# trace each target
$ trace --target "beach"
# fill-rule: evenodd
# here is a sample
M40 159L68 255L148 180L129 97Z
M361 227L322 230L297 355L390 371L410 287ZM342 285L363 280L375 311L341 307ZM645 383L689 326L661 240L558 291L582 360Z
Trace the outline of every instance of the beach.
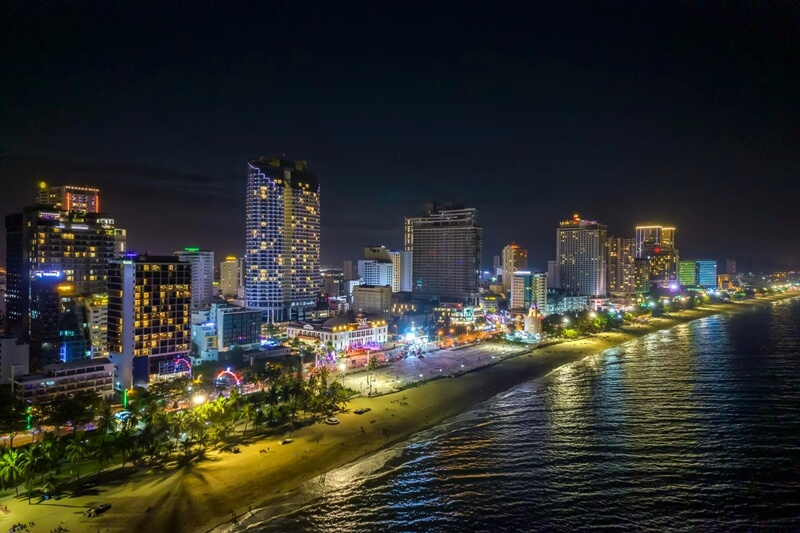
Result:
M285 436L254 439L240 444L241 453L209 452L209 459L181 468L158 472L145 468L118 481L98 486L96 492L77 497L29 505L25 499L6 498L3 502L11 512L0 520L0 526L8 527L14 523L35 521L32 531L47 531L60 525L72 531L126 532L139 530L181 532L206 531L247 514L248 510L266 506L270 501L331 470L427 429L519 384L545 376L559 367L585 358L651 333L715 314L740 312L783 299L798 297L796 292L746 302L705 306L701 309L672 312L669 317L651 319L649 323L627 326L618 332L606 332L590 337L544 347L456 377L439 379L397 393L371 398L356 398L349 403L347 412L336 415L342 423L337 425L313 424ZM88 518L83 515L87 507L108 502L113 508L96 518ZM367 406L372 410L360 416L352 411ZM288 444L279 444L286 436L294 440Z

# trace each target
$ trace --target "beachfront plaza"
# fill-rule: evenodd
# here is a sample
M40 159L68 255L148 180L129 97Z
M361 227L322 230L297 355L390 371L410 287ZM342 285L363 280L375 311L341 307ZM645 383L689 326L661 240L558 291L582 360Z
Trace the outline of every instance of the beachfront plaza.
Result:
M400 348L376 356L381 360L388 358L392 363L388 366L382 366L373 372L371 379L368 379L368 373L363 366L356 370L349 368L345 374L337 367L335 375L346 387L364 394L385 394L412 383L429 380L439 376L453 376L494 363L502 359L519 353L528 349L517 345L494 343L483 343L465 347L454 350L447 348L424 353L422 358L412 354L402 358Z

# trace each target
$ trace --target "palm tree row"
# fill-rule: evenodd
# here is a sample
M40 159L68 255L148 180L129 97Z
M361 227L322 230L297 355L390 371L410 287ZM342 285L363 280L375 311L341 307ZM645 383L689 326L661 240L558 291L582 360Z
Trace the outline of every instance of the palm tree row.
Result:
M35 482L43 495L57 493L57 482L81 481L81 466L95 462L98 475L118 457L119 465L177 461L184 464L196 458L203 459L208 448L229 443L240 429L239 439L264 426L276 427L298 418L301 413L308 422L346 407L347 395L344 388L337 381L329 379L329 372L324 368L305 379L290 372L258 376L263 386L261 391L244 396L234 389L228 398L222 396L187 410L170 410L171 401L158 395L146 393L133 400L125 416L119 420L108 406L102 407L94 418L95 430L87 432L76 429L60 437L47 432L41 440L22 447L0 450L0 491L13 486L18 496L20 484L26 487L30 504ZM66 476L61 473L66 464L72 469Z

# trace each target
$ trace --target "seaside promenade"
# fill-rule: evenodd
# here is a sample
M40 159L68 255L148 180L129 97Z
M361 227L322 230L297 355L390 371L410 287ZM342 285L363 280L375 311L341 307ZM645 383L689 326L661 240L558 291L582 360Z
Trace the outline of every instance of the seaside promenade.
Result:
M411 372L434 377L440 367L459 373L463 364L465 373L455 378L427 381L394 394L357 398L350 402L347 412L337 415L341 422L337 425L314 424L282 436L271 436L243 441L239 455L221 452L209 453L210 459L183 467L158 471L146 467L100 486L85 495L30 505L24 499L8 498L1 502L11 511L0 519L0 527L20 522L36 522L31 531L47 531L60 525L74 531L130 532L139 530L180 532L207 531L231 520L233 514L239 517L284 495L310 479L325 479L322 474L433 426L516 385L544 376L558 368L651 333L715 314L736 312L798 296L793 293L743 303L716 305L696 310L675 312L668 317L583 339L552 345L472 371L467 365L482 366L493 356L500 360L489 344L454 351L444 350L423 359L407 359L378 373L376 387L388 387ZM88 507L109 502L112 509L98 517L88 518L84 513ZM368 407L371 411L362 415L355 414L355 410ZM281 441L287 435L294 440L283 446ZM364 379L357 372L345 378Z

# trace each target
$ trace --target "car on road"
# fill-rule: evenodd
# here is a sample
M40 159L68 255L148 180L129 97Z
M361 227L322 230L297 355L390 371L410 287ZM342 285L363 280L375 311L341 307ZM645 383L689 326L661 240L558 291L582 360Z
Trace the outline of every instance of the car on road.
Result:
M325 420L325 424L332 425L336 425L340 423L340 421L336 418L330 417Z
M372 410L368 407L363 407L365 408L360 408L354 411L354 413L359 415L364 414Z

